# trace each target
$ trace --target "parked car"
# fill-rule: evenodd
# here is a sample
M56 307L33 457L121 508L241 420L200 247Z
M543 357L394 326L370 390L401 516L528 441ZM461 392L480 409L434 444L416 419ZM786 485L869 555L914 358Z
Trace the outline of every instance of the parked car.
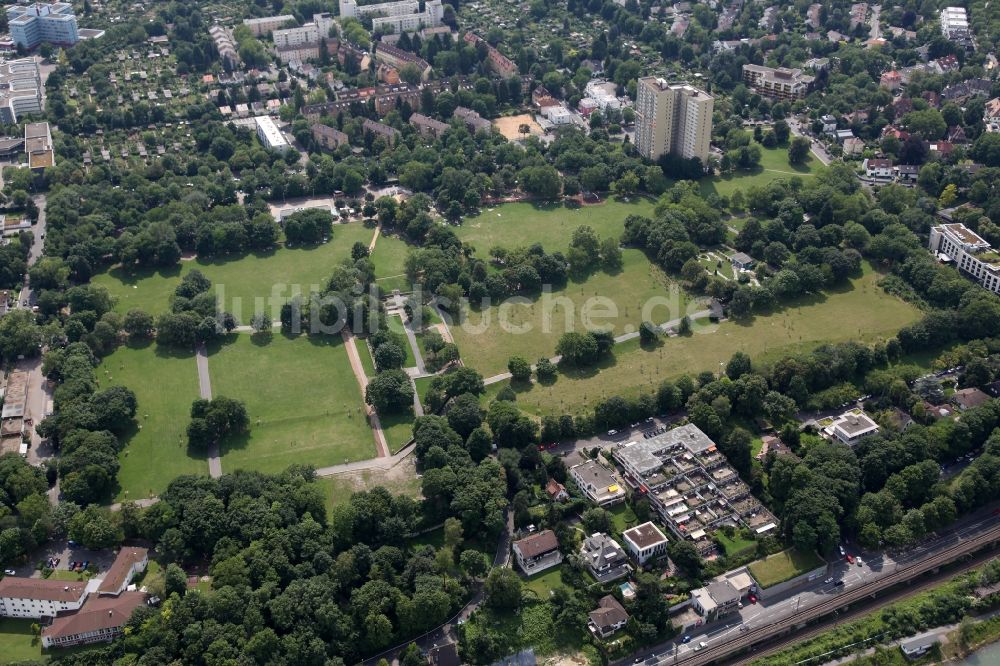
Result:
M16 575L16 571L12 569L5 569L3 573L7 576L14 576Z
M850 564L854 564L855 560L853 556L849 554L847 555L846 556L846 561Z
M756 595L752 594L751 593L748 597L748 601L749 600L751 604L756 604L758 599L757 599Z
M685 644L689 643L692 639L693 638L689 635L685 635L682 639L681 643Z
M862 567L863 565L863 563L860 557L856 559L856 563L858 567Z
M846 554L846 552L843 546L839 544L838 548L841 556L845 556Z
M824 584L830 584L834 582L834 578L831 577L824 580Z
M843 587L845 584L843 580L838 580L833 584L837 587Z

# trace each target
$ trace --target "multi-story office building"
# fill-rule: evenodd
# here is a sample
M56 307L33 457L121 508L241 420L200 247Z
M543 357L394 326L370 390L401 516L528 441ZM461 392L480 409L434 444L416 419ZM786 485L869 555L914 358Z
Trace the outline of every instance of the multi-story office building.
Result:
M995 293L1000 293L1000 254L991 248L989 243L964 225L959 223L951 223L932 227L930 232L929 249L945 262L954 262L960 272L973 278L984 287Z
M815 77L803 73L801 69L795 68L773 68L746 63L743 67L743 79L754 91L763 96L785 100L803 99L811 90Z
M12 5L7 8L8 21L12 40L20 47L31 49L42 43L70 46L76 44L80 39L76 18L71 4L62 2L49 4L39 3L24 5Z
M687 158L699 158L703 164L707 164L710 146L714 98L704 91L687 84L668 84L664 79L656 77L644 77L639 79L636 107L636 145L641 155L653 161L668 153Z
M24 114L41 113L44 107L43 87L37 60L32 57L0 63L0 122L7 124L16 124Z

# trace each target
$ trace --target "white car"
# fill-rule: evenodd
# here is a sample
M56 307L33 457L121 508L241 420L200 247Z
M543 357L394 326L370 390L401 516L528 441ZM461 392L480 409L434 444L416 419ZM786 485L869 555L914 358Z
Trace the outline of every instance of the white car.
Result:
M12 576L16 575L16 571L11 569L7 569L3 571L6 576Z

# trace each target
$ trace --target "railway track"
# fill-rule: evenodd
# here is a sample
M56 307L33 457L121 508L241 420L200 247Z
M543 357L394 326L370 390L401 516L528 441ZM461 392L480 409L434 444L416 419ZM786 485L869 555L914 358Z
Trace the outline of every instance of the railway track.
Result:
M958 543L929 557L913 563L900 566L891 574L872 582L845 592L832 599L803 610L794 616L775 623L752 629L733 639L717 646L711 646L670 663L682 663L686 666L698 666L719 661L733 654L765 640L776 637L798 626L814 620L895 585L904 582L990 544L1000 541L1000 523L978 536Z

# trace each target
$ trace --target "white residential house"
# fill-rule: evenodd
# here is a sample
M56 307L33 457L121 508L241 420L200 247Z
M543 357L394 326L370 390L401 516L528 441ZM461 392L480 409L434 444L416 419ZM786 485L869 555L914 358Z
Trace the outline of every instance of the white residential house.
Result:
M658 558L666 553L668 541L666 536L651 522L647 522L622 532L622 536L626 548L640 566L653 559Z
M849 446L853 446L865 437L877 434L879 430L879 426L859 408L845 413L834 419L832 423L824 428L823 433Z
M862 166L868 178L885 179L892 179L895 174L892 160L879 158L869 158L864 160Z

